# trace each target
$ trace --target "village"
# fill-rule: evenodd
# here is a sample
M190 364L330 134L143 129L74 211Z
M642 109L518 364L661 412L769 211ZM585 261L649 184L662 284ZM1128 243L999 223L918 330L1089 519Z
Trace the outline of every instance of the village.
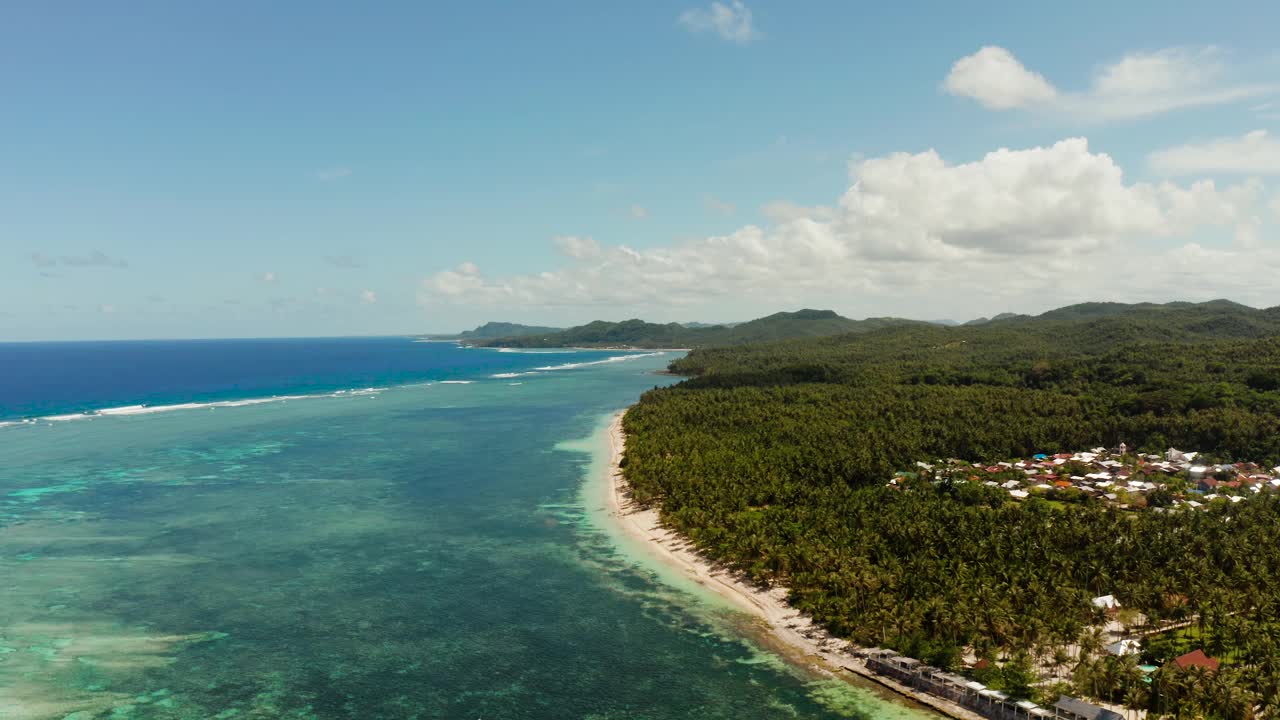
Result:
M1099 447L1072 453L1036 454L1028 458L997 462L987 465L954 459L917 463L913 470L896 472L887 486L901 489L915 483L973 483L1006 492L1015 502L1038 498L1064 507L1096 501L1124 510L1162 512L1203 509L1216 502L1235 504L1262 492L1280 488L1280 467L1266 468L1252 462L1210 463L1200 453L1170 448L1162 455L1133 452L1122 443L1116 449ZM952 702L979 717L1005 719L1040 718L1117 720L1146 714L1103 703L1096 704L1063 695L1051 707L1041 707L1024 700L1017 700L964 676L934 668L890 650L876 648L855 653L865 668L907 687ZM1100 629L1104 638L1103 654L1120 657L1139 655L1145 638L1185 626L1185 622L1159 627L1147 626L1145 616L1122 614L1120 603L1111 595L1093 598L1092 603L1107 619ZM1213 673L1220 662L1197 648L1169 661L1180 669L1197 668ZM1148 676L1158 668L1140 664L1143 675Z
M1087 502L1091 499L1112 504L1121 509L1151 508L1158 511L1180 508L1198 509L1216 500L1239 502L1264 490L1280 488L1280 467L1268 469L1249 462L1207 464L1197 461L1201 454L1170 448L1163 456L1131 452L1123 443L1118 448L1109 449L1100 447L1074 453L1038 454L1026 459L998 462L988 465L953 459L931 463L917 462L915 470L898 472L887 483L895 488L910 480L967 481L1005 490L1013 500L1024 500L1034 496L1065 503Z

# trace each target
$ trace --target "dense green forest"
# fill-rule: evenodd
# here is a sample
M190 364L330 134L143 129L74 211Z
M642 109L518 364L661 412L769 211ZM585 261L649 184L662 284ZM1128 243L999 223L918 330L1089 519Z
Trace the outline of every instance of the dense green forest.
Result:
M806 310L783 312L736 325L656 324L636 319L619 322L597 321L556 333L500 338L477 342L476 344L499 347L588 347L597 346L647 348L693 348L736 345L800 338L867 332L887 327L927 325L919 322L892 318L870 318L863 320L851 320L828 310Z
M681 384L648 392L626 415L625 473L637 502L658 506L666 523L690 537L703 552L759 581L789 586L793 603L833 631L860 644L891 647L944 667L959 668L965 650L995 662L982 679L1022 696L1044 697L1065 689L1182 717L1280 717L1280 497L1267 494L1238 505L1212 503L1204 511L1128 512L1100 503L1012 502L1006 492L976 483L915 481L887 488L886 479L917 461L952 457L980 463L1119 443L1155 453L1172 446L1205 452L1210 459L1280 463L1280 307L1262 311L1218 300L1203 304L1141 305L1089 304L960 327L901 325L855 335L698 350L673 363L671 370L691 376ZM1142 658L1157 665L1197 645L1228 663L1210 680L1161 669L1151 684L1136 681L1136 659L1105 658L1099 651L1101 616L1089 598L1108 593L1154 622L1188 620L1195 637L1152 636ZM1032 684L1050 667L1065 685Z
M532 326L515 323L503 322L488 322L476 328L451 335L428 335L428 339L449 340L482 340L537 335L546 335L561 332L563 328L539 326Z

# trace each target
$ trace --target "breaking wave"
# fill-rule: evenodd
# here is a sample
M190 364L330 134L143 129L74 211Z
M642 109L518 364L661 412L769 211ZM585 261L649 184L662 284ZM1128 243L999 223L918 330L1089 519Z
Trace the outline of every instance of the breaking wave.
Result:
M157 405L138 404L105 408L75 413L67 413L14 420L0 421L0 428L41 423L55 423L109 417L134 416L189 410L244 407L295 400L303 400L320 398L369 397L376 396L387 389L379 387L340 390L324 393L284 395L256 398L202 402L192 402Z
M534 369L538 371L551 371L577 369L577 368L621 362L641 358L663 356L667 352L659 352L641 353L611 357L600 360L575 363L569 363L560 365L539 367Z
M661 356L665 355L666 351L643 353L615 356L600 360L571 363L567 363L559 365L536 367L530 371L497 373L489 376L495 379L508 379L522 377L533 376L548 372L577 369L585 367L615 363L640 358Z

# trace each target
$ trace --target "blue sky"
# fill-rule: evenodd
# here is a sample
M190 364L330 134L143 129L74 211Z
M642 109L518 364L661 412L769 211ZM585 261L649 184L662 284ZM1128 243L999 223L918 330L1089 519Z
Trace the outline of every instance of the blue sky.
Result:
M1280 268L1275 175L1280 174L1280 60L1274 40L1280 7L1271 3L1001 3L978 11L952 3L706 3L691 1L636 3L254 3L27 3L7 6L0 27L0 340L374 334L454 330L492 319L568 324L594 319L735 320L799 306L830 307L850 316L969 317L1008 310L1035 311L1083 299L1158 300L1227 296L1258 305L1275 305L1266 271ZM1242 290L1238 273L1260 274Z

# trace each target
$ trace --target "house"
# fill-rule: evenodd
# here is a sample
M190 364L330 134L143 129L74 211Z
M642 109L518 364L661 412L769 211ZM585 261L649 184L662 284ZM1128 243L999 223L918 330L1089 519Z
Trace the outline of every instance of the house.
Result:
M1173 659L1171 662L1179 669L1186 669L1192 667L1201 667L1211 671L1216 671L1220 666L1219 660L1208 656L1204 653L1202 649L1195 650Z
M1091 601L1094 607L1105 610L1111 611L1119 609L1120 605L1113 595L1105 595L1103 596L1096 597Z
M1078 699L1063 695L1054 705L1055 713L1054 717L1063 720L1124 720L1122 715L1111 710Z
M1120 656L1131 655L1139 653L1141 649L1141 641L1131 638L1126 638L1112 643L1105 646L1104 650L1111 655Z

